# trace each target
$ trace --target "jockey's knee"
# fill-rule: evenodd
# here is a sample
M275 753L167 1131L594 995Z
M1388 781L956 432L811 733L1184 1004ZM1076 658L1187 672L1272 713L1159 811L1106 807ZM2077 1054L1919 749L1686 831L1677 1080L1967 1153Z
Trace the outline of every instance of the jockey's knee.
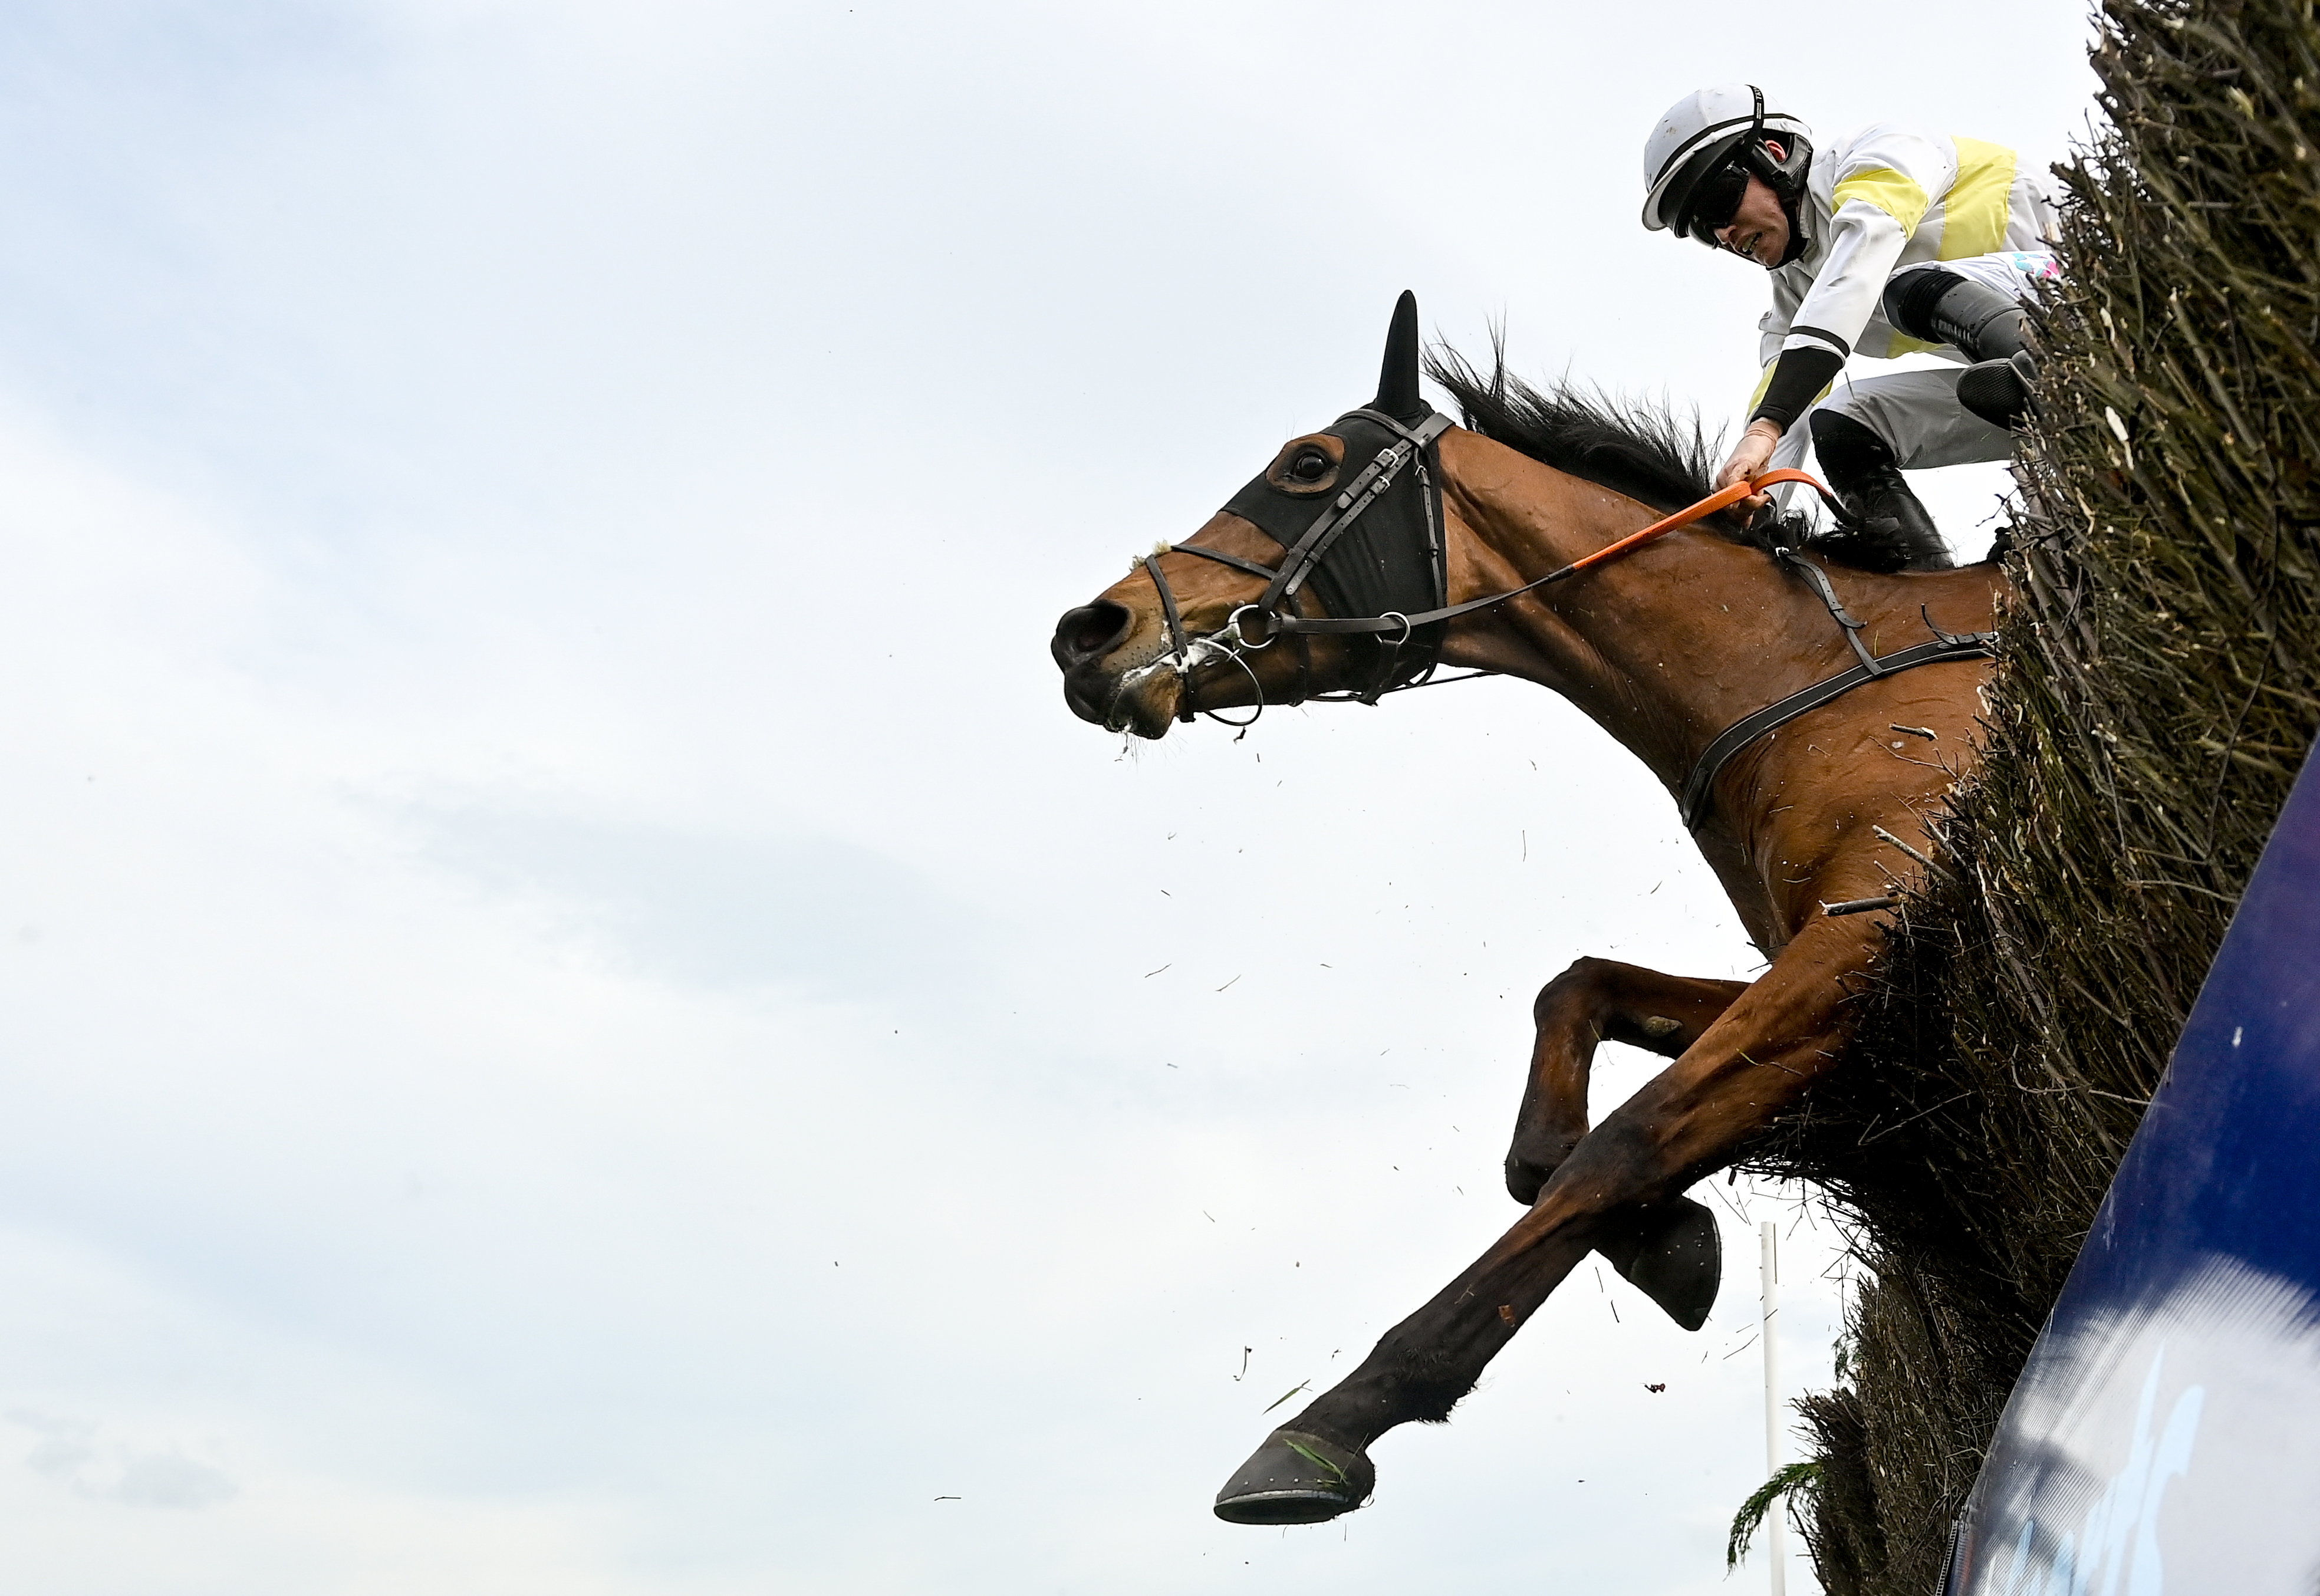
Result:
M2013 293L1962 274L1944 263L1927 262L1903 268L1890 279L1881 295L1881 307L1890 325L1907 336L1927 343L1950 345L1973 362L2002 358L2025 350L2026 315L2019 292L2022 279L2009 273Z

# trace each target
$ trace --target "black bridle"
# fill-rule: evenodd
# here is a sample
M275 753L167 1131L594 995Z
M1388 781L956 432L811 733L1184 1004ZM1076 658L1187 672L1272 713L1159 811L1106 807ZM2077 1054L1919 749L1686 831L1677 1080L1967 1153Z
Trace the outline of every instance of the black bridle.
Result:
M1230 658L1256 681L1242 655L1270 647L1285 634L1300 640L1300 684L1310 673L1309 637L1326 634L1367 637L1376 645L1366 687L1340 693L1300 694L1300 700L1378 702L1385 694L1424 684L1432 676L1449 616L1474 606L1449 607L1437 440L1452 423L1430 409L1411 425L1369 406L1347 413L1322 432L1346 449L1334 476L1346 485L1329 496L1261 473L1223 507L1270 536L1285 552L1277 567L1192 544L1164 546L1137 562L1156 585L1171 646L1170 662L1182 676L1210 658ZM1158 558L1169 551L1198 556L1266 579L1261 596L1233 610L1215 632L1189 635ZM1309 586L1330 612L1309 615L1300 602ZM1188 723L1200 712L1194 709L1187 690L1178 717Z
M1275 476L1297 458L1296 445L1222 507L1255 525L1284 551L1275 567L1196 544L1162 545L1137 561L1157 589L1171 652L1138 671L1172 667L1183 684L1176 713L1186 723L1202 712L1228 725L1251 725L1266 706L1263 685L1245 657L1291 636L1300 648L1297 700L1375 703L1391 692L1496 673L1484 670L1438 679L1435 675L1449 621L1563 580L1728 502L1737 486L1519 587L1454 605L1449 603L1438 440L1452 423L1419 398L1415 301L1406 293L1396 310L1377 402L1347 413L1321 433L1344 448L1329 482L1345 481L1340 490ZM1925 618L1933 640L1879 657L1862 641L1862 623L1844 608L1824 570L1792 548L1781 547L1773 558L1811 585L1857 657L1855 666L1773 703L1726 728L1704 748L1677 795L1682 820L1695 832L1708 820L1714 778L1734 754L1763 736L1862 684L1919 666L1995 655L1996 633L1946 634ZM1190 635L1159 559L1170 552L1196 556L1264 579L1259 598L1233 609L1213 632ZM1375 649L1364 688L1310 694L1311 637L1366 639ZM1194 708L1189 678L1195 667L1227 659L1247 675L1257 697L1254 712L1243 722ZM1808 481L1842 524L1851 519L1825 486L1802 474L1781 472L1756 481ZM1309 615L1300 603L1310 588L1328 612Z

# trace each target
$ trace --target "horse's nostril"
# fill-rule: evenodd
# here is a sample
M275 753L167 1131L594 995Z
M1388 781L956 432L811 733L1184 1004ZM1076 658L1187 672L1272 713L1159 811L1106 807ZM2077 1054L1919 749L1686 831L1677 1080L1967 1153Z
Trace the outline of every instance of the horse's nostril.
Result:
M1118 646L1129 632L1135 617L1125 606L1105 600L1068 611L1059 621L1051 649L1058 664L1066 668L1100 657Z

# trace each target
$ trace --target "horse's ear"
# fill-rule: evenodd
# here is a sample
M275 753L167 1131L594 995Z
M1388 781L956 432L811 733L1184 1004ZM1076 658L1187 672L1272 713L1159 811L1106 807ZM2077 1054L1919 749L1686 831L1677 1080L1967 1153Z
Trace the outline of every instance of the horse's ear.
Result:
M1380 388L1372 408L1400 420L1421 415L1426 408L1420 394L1418 312L1414 294L1405 289L1397 302L1386 342Z

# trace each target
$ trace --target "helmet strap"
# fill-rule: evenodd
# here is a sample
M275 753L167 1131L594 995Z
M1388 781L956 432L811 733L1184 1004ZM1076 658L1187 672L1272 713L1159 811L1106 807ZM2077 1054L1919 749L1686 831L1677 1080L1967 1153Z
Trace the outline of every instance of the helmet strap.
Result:
M1791 131L1780 134L1785 148L1779 157L1765 146L1764 104L1761 87L1750 85L1754 104L1751 127L1742 148L1745 168L1766 183L1781 202L1789 223L1789 242L1781 260L1772 269L1778 269L1799 258L1807 248L1800 215L1811 157L1809 141Z
M1800 185L1795 190L1779 195L1789 225L1789 237L1787 246L1781 257L1772 270L1784 268L1802 256L1808 245L1801 217L1803 193Z

